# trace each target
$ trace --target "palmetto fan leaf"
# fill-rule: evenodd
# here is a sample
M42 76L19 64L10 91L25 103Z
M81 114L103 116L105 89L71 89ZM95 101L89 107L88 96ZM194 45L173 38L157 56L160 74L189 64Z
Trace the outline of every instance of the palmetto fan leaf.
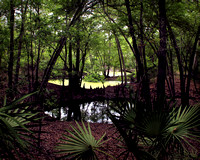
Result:
M141 115L141 120L138 120L140 121L136 123L137 127L138 130L146 136L149 137L156 137L162 135L162 134L165 129L165 128L169 123L169 117L165 114L161 112L149 112L151 113L147 113L142 116Z
M9 109L8 114L13 115L11 116L7 115L6 119L9 124L13 127L22 126L27 124L30 123L30 119L38 114L39 113L33 113L27 109L29 109L29 106L28 106L26 107L25 108L20 110L19 108L16 109L12 111L10 110Z
M34 117L38 114L37 113L33 113L29 110L28 103L24 103L23 100L32 95L36 93L36 92L24 96L16 100L7 106L5 100L4 106L0 108L0 157L7 158L15 159L19 152L27 152L27 148L31 145L30 139L31 135L30 134L32 133L26 125L27 124L36 120ZM13 153L14 150L14 155Z
M190 155L189 153L193 147L191 142L195 140L197 142L199 141L200 131L199 132L200 118L200 105L198 104L194 106L187 107L183 107L173 106L170 110L170 105L168 111L167 109L157 108L140 105L140 103L135 103L130 109L129 103L120 103L118 107L118 105L113 106L111 103L111 109L114 109L115 114L109 113L110 118L117 128L124 141L127 148L127 151L132 152L137 159L141 159L141 156L147 153L149 160L150 158L157 159L174 159L178 157L182 159L182 157ZM144 108L149 108L148 110L144 110ZM138 152L141 151L142 155ZM196 153L195 149L193 152ZM134 148L134 150L131 149Z
M76 122L77 126L77 128L76 128L73 126L71 126L71 127L73 131L67 130L67 134L64 134L64 138L62 139L63 143L60 143L57 147L56 149L59 150L58 154L66 154L68 155L61 157L63 158L67 158L71 157L79 159L83 159L87 160L89 159L94 160L98 159L95 152L98 151L106 154L105 152L99 149L103 143L107 142L105 141L101 141L105 135L105 134L98 140L96 140L92 134L91 129L89 123L88 124L88 129L82 121L82 127L80 126L78 122Z
M156 112L145 113L141 118L137 119L136 124L136 128L134 129L139 130L139 131L145 140L149 142L148 144L153 151L158 151L157 153L163 154L163 152L167 153L167 154L172 156L172 154L181 155L183 156L184 152L188 150L188 145L189 147L194 149L192 145L191 144L191 140L194 140L199 141L199 131L196 131L196 129L199 125L200 119L199 121L199 117L200 109L198 105L194 106L192 106L183 108L183 107L176 108L169 112L158 111Z
M199 104L194 106L186 107L185 108L181 107L179 107L177 111L173 110L171 114L173 118L172 117L171 123L171 127L169 127L165 136L167 137L171 137L171 139L176 140L180 142L182 142L182 144L186 144L193 148L194 147L190 144L189 140L192 140L199 141L199 136L200 138L199 132L194 131L196 130L196 129L200 124L199 116L200 110ZM167 142L165 143L171 143L169 142L171 141Z

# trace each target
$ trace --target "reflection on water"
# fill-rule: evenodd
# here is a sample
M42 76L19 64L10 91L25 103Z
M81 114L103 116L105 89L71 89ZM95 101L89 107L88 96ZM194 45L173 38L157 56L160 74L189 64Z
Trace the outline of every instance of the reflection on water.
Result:
M86 89L90 89L92 86L93 90L95 88L103 88L104 85L104 87L111 86L115 86L121 84L121 81L105 81L104 83L100 82L87 82L83 80L81 84L81 88L82 87L84 86ZM59 85L62 85L63 81L62 83L62 80L50 80L47 82ZM64 84L66 86L70 85L69 84L69 80L67 79L65 79Z
M107 115L107 103L94 101L95 102L92 102L78 105L80 106L80 107L82 118L83 120L94 123L96 122L99 123L111 123L111 121ZM61 120L63 121L67 120L68 107L62 107L60 108L61 114ZM45 114L47 114L51 116L52 117L57 118L59 114L59 108L55 109L51 110L53 111L45 111Z

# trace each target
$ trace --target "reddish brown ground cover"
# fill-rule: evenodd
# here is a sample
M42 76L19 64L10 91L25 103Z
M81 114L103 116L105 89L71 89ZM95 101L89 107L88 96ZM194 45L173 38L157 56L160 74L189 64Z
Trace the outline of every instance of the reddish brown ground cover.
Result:
M66 129L71 130L71 125L76 126L76 123L73 121L69 122L63 121L64 122L58 121L51 122L49 121L43 121L43 125L42 130L44 133L41 134L41 145L39 151L33 150L31 150L32 157L28 156L28 159L40 160L54 160L58 159L62 155L55 153L59 150L56 150L56 145L57 147L58 143L62 143L60 139L60 138L64 138L63 137L64 132L66 135ZM105 132L106 134L105 139L110 139L105 143L104 143L101 149L107 153L114 157L118 160L123 160L124 157L119 155L125 150L119 146L123 146L123 144L116 139L119 139L119 135L115 128L113 124L92 123L90 123L90 125L92 133L97 141ZM99 159L100 160L111 160L112 158L102 153L98 152L97 151L97 155ZM192 142L194 146L195 146L200 149L200 145L199 142ZM127 160L132 159L130 155L127 159ZM23 155L22 158L23 158L27 159L27 157ZM87 126L87 122L85 122L86 127Z
M32 149L31 154L33 154L33 159L40 160L54 160L61 156L60 154L56 154L57 150L55 149L59 142L60 143L61 143L60 138L62 138L64 133L65 133L66 129L70 129L71 131L71 127L70 125L76 126L76 124L74 121L70 122L63 121L65 122L57 121L52 122L48 121L43 121L43 125L42 130L44 133L41 134L41 146L39 151L33 150ZM124 157L118 157L124 150L119 146L121 145L117 139L119 138L119 134L117 133L115 128L114 125L110 124L94 123L90 123L90 125L92 133L97 141L105 132L106 134L104 139L109 139L103 145L101 149L107 153L117 158L117 159L121 159ZM104 160L111 159L110 157L102 153L97 152L97 155L100 160ZM86 127L87 126L87 122L85 122Z

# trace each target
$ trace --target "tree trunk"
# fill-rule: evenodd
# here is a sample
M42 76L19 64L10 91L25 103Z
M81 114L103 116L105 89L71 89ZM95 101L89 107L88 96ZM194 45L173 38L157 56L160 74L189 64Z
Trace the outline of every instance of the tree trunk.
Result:
M116 34L114 32L115 38L117 45L119 56L120 64L121 68L122 80L123 80L123 74L122 74L124 70L124 75L125 81L124 85L127 85L127 80L126 71L125 64L122 51L120 43L118 38ZM122 82L123 85L123 81Z
M42 92L44 88L46 88L47 83L48 81L53 67L56 62L57 59L61 52L63 47L66 42L66 37L62 37L59 42L57 47L54 52L50 60L46 69L45 70L42 81L40 88L40 93Z
M172 51L170 51L169 60L170 66L169 70L170 74L170 78L168 79L170 79L170 83L172 91L172 97L175 97L175 90L174 86L175 88L174 75L173 62L173 58Z
M132 16L130 6L130 4L129 0L125 0L125 3L128 15L128 20L129 24L128 26L131 37L132 38L133 46L135 53L136 61L138 65L137 79L138 83L142 78L144 73L144 68L142 62L141 63L140 53L137 46L135 34L135 31L133 27Z
M69 67L68 72L69 78L69 87L73 85L70 84L72 81L72 45L70 41L69 43L69 54L68 59Z
M41 50L41 46L40 42L41 43L39 38L38 47L38 52L36 64L36 71L35 75L36 73L35 77L36 75L34 86L34 90L38 90L37 89L39 85L39 70L40 56L41 52L40 54Z
M33 33L34 34L32 31L31 45L30 55L31 61L31 89L33 87L34 81L34 60L33 47L33 35L34 37Z
M55 49L53 54L50 60L46 69L45 70L45 71L42 82L40 88L40 92L38 93L41 93L46 86L50 76L52 69L55 64L55 63L61 52L66 42L67 37L63 36L65 37L61 37L61 38L56 49ZM72 25L74 25L83 12L84 12L89 8L83 8L85 7L85 3L86 3L84 0L83 2L79 2L78 6L74 14L72 19L67 27L68 30ZM69 55L70 57L70 54Z
M26 48L28 56L27 54L27 63L28 61L27 68L27 72L28 82L29 86L28 84L29 88L28 86L29 90L29 94L31 91L31 82L30 69L30 56L28 44L26 44Z
M15 13L14 8L14 4L13 0L10 0L10 55L9 59L8 74L8 85L9 89L12 89L13 77L13 71L14 55L14 11Z
M122 61L120 51L119 49L117 36L115 34L115 38L117 46L119 59L120 65L121 77L121 81L123 85L123 72Z
M76 58L76 67L75 71L78 73L79 72L80 58L80 41L79 37L77 41L77 45Z
M189 97L190 83L192 76L192 67L194 62L194 58L196 51L197 44L199 39L200 33L200 27L199 25L198 29L195 39L195 40L192 51L190 58L188 73L187 83L186 90L186 105L189 105Z
M85 45L84 54L83 52L82 60L81 73L80 72L81 81L82 83L83 72L85 64L85 61L87 53L87 47L89 43L88 41Z
M72 68L72 72L73 72L70 77L69 82L69 88L70 88L72 92L77 93L79 92L81 86L80 81L80 75L79 71L80 67L80 39L78 36L76 43L77 44L76 49L76 61L75 66L76 67ZM71 63L70 61L71 68L73 64L72 63L72 58L70 55L71 61L70 59Z
M160 41L160 46L158 54L158 67L157 84L157 99L158 103L161 107L164 106L165 92L165 88L166 70L166 62L167 44L166 42L167 38L166 21L166 15L165 4L165 0L159 0L158 5L159 3L159 23Z
M41 52L40 54L41 50L41 43L40 36L38 36L39 40L38 38L38 51L37 56L36 67L36 71L35 75L36 73L35 77L36 75L34 86L34 91L35 89L36 91L39 86L39 70L40 56ZM38 26L38 30L40 30L40 19L39 17L38 19L38 23L37 21L39 28ZM38 15L38 17L40 16L40 9L38 4L38 11L37 9Z
M178 62L179 71L180 75L180 81L181 97L181 104L184 105L185 105L185 97L186 99L185 90L185 80L183 70L183 64L181 59L180 50L177 44L174 34L170 25L168 21L167 20L167 25L169 34L175 50Z
M21 0L21 6L22 20L20 33L19 38L18 54L17 59L16 69L15 78L15 88L17 91L17 87L19 76L20 63L21 55L22 46L24 33L24 26L26 14L27 9L28 1L26 3L25 10L23 6L23 1Z
M76 121L80 121L81 120L81 116L80 105L78 103L74 102L73 102L69 104L68 105L69 110L68 108L68 110L67 121L76 120Z
M2 67L1 68L2 58L2 52L0 50L0 71ZM0 79L0 81L1 81L1 80Z
M144 100L145 100L149 107L151 106L151 98L149 84L149 79L147 67L146 58L145 50L144 37L144 33L143 28L144 30L143 23L143 0L141 0L140 18L140 31L141 47L140 45L141 49L141 54L143 58L144 70L144 77L142 79L142 90L141 95Z

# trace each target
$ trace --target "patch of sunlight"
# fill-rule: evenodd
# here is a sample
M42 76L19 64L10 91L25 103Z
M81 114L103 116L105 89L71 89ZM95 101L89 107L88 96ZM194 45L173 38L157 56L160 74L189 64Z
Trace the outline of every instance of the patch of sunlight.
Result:
M121 82L119 81L105 81L104 84L101 82L87 82L83 81L81 85L82 88L85 84L85 88L89 89L91 85L92 88L99 88L97 87L102 88L103 88L104 85L104 87L111 86L115 86L121 84Z
M48 83L50 83L58 85L63 85L63 81L61 80L49 80ZM64 80L64 85L67 86L69 85L69 80L67 79Z
M85 86L86 89L95 88L103 88L103 85L105 86L104 87L111 86L115 86L121 84L121 82L119 81L105 81L104 84L102 82L90 82L82 81L81 87ZM63 81L62 83L62 80L50 80L47 82L59 85L62 85ZM64 84L66 86L70 85L69 84L69 83L68 79L65 79Z

